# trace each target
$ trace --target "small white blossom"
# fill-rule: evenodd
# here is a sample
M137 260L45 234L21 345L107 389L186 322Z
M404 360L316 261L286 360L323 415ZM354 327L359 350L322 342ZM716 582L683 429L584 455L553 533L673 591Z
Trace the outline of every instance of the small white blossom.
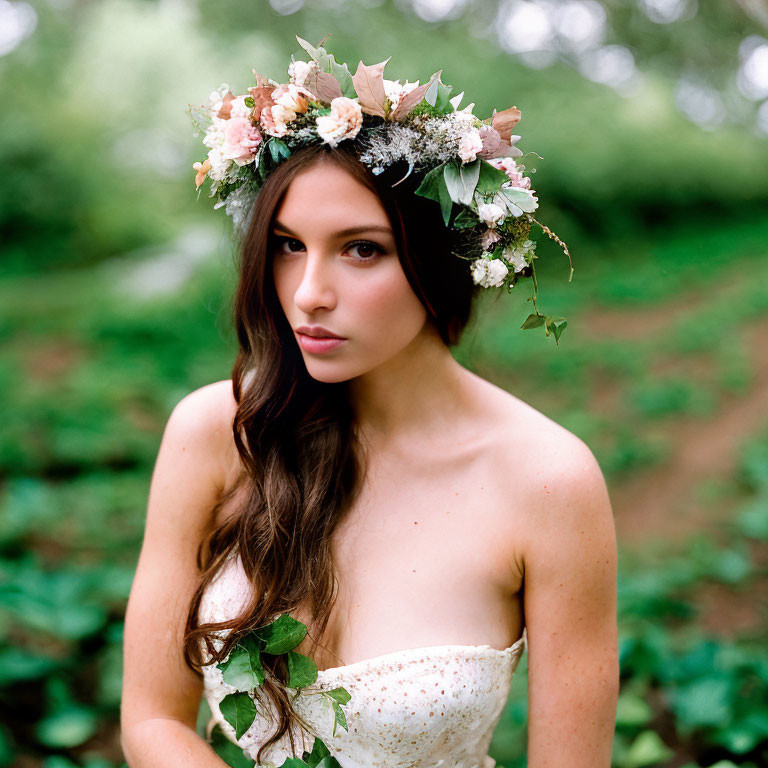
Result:
M505 264L499 259L494 259L478 258L472 264L471 271L474 282L484 287L497 287L503 284L505 278L509 271Z
M288 70L289 78L289 83L301 86L305 84L307 78L312 71L316 70L318 65L315 61L307 62L297 60L292 62L289 66Z
M403 84L398 80L394 80L383 79L385 93L391 104L391 110L394 111L400 103L403 97L419 86L419 81L411 82L406 80Z
M493 203L484 203L478 206L478 218L482 221L490 228L494 228L496 224L504 219L505 215L505 209Z

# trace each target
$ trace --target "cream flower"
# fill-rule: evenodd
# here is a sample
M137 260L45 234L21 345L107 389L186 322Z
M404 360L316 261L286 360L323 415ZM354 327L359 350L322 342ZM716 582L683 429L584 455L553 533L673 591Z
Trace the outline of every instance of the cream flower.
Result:
M489 228L494 228L496 224L504 219L505 215L505 209L493 203L484 203L478 206L478 216Z
M482 151L483 145L481 134L476 128L470 128L461 138L458 151L460 157L463 163L471 162L476 159L478 152Z
M398 80L394 80L383 79L386 96L390 100L391 106L391 111L396 110L403 97L419 86L419 81L413 82L406 81L402 83Z
M302 87L305 83L307 78L312 71L317 69L318 64L314 61L308 62L296 60L298 61L292 61L288 68L289 82Z
M214 148L209 151L208 158L211 164L211 168L208 172L208 177L215 181L221 181L226 178L227 172L232 164L232 160L224 157L219 148Z
M293 84L284 84L279 86L273 91L272 96L273 101L291 110L295 113L305 113L308 108L308 99L314 96L304 87Z
M269 135L277 137L283 137L289 132L288 123L296 118L296 112L289 108L281 104L274 104L263 108L260 117L260 122L264 129Z
M334 147L341 141L345 139L353 139L361 129L363 121L362 110L357 100L342 96L334 98L330 105L331 110L330 114L317 117L316 121L318 135L327 143Z
M478 258L472 264L471 271L474 282L484 287L497 287L503 284L505 278L509 271L505 264L500 259L494 259Z

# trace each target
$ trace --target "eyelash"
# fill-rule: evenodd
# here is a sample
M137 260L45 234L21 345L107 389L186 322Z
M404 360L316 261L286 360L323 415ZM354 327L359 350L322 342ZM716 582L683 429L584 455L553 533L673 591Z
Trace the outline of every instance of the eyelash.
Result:
M373 261L377 256L386 253L385 249L370 241L361 240L350 243L346 248L353 248L357 246L367 246L375 252L375 255L364 257L357 257L356 260L361 261ZM295 238L274 235L275 245L279 248L284 242L301 242Z

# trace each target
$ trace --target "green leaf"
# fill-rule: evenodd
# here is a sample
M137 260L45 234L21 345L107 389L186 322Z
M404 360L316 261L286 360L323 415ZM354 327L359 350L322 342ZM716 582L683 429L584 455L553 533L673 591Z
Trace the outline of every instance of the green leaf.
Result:
M453 86L444 84L440 81L440 76L434 78L430 86L425 93L424 99L429 105L434 107L443 114L449 107L452 111L452 105L450 105L450 96Z
M220 704L220 710L225 720L234 728L236 739L240 739L253 722L256 716L257 712L255 705L249 694L245 692L238 692L233 694L229 694L223 698Z
M564 318L555 318L547 316L546 319L546 335L549 336L551 332L554 336L557 343L563 330L567 327L567 320Z
M218 722L211 731L211 746L214 751L225 763L233 768L253 768L255 761L245 755L242 749L228 738Z
M331 696L331 703L335 715L333 731L334 737L336 733L336 724L341 725L346 731L348 728L345 714L343 711L338 701Z
M447 227L450 222L450 217L453 207L453 202L446 186L444 176L444 171L445 165L440 165L426 174L416 191L415 194L434 200L440 203L444 221Z
M713 675L707 678L702 678L694 681L688 685L682 686L674 690L671 698L673 709L683 727L689 730L703 726L723 726L732 720L732 709L731 682L727 679Z
M329 696L334 700L339 702L341 705L348 703L351 698L351 694L343 687L338 687L325 692Z
M342 768L341 764L338 761L335 757L329 755L324 758L318 764L317 768Z
M265 674L260 655L260 648L255 638L249 635L232 649L227 660L216 666L223 672L223 681L241 691L249 691L263 683L265 679Z
M41 743L47 747L56 748L72 748L81 745L93 736L98 728L98 722L93 712L84 708L78 707L70 709L63 710L41 720L36 727L37 737Z
M281 764L280 768L306 768L307 764L302 760L298 758L294 757L289 757Z
M529 194L526 190L516 187L508 187L500 190L500 194L508 204L507 206L512 214L516 216L521 215L512 206L522 211L531 213L538 209L538 204L536 199Z
M466 208L461 210L454 220L453 225L455 229L467 228L471 228L477 225L479 221L478 217L469 209Z
M621 694L618 700L616 719L617 726L632 726L634 727L646 725L653 717L653 711L649 704L640 696L636 694Z
M455 202L468 206L472 204L476 185L479 177L481 161L479 159L465 165L461 165L456 162L445 163L444 172L445 183L451 198Z
M324 743L319 737L316 737L313 744L312 752L310 753L304 752L303 759L309 764L311 768L315 768L322 759L331 754Z
M493 194L499 191L502 185L510 179L503 170L497 168L486 161L481 159L480 170L477 183L476 192L486 195Z
M278 138L274 137L268 143L269 151L272 159L275 164L279 164L281 160L290 156L290 150L285 142Z
M521 326L521 329L529 329L537 327L545 323L546 316L539 314L533 313L529 315Z
M264 645L262 651L274 655L286 653L294 648L303 640L307 633L307 628L303 623L284 613L271 623L255 630L255 634L263 641Z
M288 687L299 689L307 687L316 681L318 674L318 669L313 660L303 654L293 651L288 651L287 659L288 667L288 676L287 683Z
M674 755L673 751L664 743L656 732L648 730L643 732L637 737L629 748L622 764L623 768L643 768L647 766L655 766Z

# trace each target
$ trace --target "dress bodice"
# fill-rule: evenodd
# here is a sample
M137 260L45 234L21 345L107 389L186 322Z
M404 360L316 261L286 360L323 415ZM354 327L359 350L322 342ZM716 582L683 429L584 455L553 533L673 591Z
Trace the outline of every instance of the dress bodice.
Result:
M303 690L293 705L344 768L494 768L495 762L488 754L489 744L508 698L512 678L527 643L526 630L514 644L502 650L486 645L442 645L400 650L342 666L319 670L316 682ZM204 594L199 613L200 622L223 621L240 613L251 589L239 559L234 557L219 571ZM223 681L221 671L213 664L204 667L204 694L212 713L211 725L219 723L226 737L243 748L244 754L255 760L257 750L275 730L268 713L260 713L239 740L219 709L220 700L236 690ZM351 694L343 709L347 719L348 731L337 725L334 737L334 713L325 697L315 692L342 686ZM280 740L262 752L262 765L279 767L292 753L287 732ZM312 748L313 739L298 729L293 732L298 757Z

